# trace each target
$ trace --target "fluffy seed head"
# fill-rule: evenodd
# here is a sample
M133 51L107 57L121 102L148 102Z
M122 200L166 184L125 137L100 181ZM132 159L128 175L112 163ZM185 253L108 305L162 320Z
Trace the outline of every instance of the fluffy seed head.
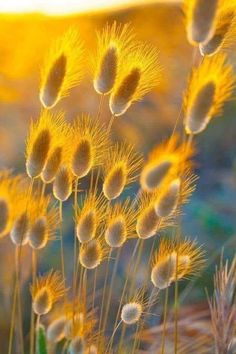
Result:
M43 169L47 158L50 147L51 135L49 129L45 129L40 131L37 137L33 143L31 152L28 157L26 163L26 167L28 175L32 178L39 176Z
M184 119L186 134L197 134L204 130L212 118L220 113L224 104L230 97L234 87L234 76L232 68L226 61L226 57L222 54L219 54L211 58L206 58L201 65L193 70L185 97L185 121Z
M155 210L158 217L166 217L170 215L176 210L178 203L180 195L180 193L181 183L179 178L173 180L168 186L165 191L157 202L155 206Z
M175 174L177 170L183 170L187 167L191 167L191 158L194 154L194 148L192 144L180 143L178 135L173 135L169 140L154 147L151 151L146 162L143 167L140 177L140 182L142 189L148 192L152 192L161 187L162 183L169 179L170 175Z
M29 217L27 213L28 212L23 212L15 221L11 230L10 235L12 241L16 246L25 245L28 241L28 235L29 221Z
M218 12L218 7L221 0L207 0L209 1L201 0L185 0L185 9L187 25L187 35L189 42L194 44L197 43L203 43L209 40L213 36L216 24L216 20Z
M111 205L108 209L107 218L105 228L105 240L109 247L121 247L129 237L130 238L134 237L135 233L135 227L137 215L137 211L135 209L133 203L132 204L128 198L124 203L116 203L115 205Z
M31 291L33 302L32 304L34 312L39 315L47 314L51 309L54 303L61 297L65 294L64 282L59 272L50 271L49 273L42 277L37 278L35 284L31 287Z
M94 239L84 244L80 247L79 258L80 262L83 267L87 269L93 269L99 266L102 261L107 253L104 247L101 239Z
M158 84L160 77L160 68L158 56L158 52L155 47L140 43L134 50L130 51L130 55L126 57L113 91L110 97L109 106L113 115L118 116L123 115L132 103L140 99L148 92Z
M78 117L73 126L72 132L71 153L71 165L73 174L77 177L81 178L87 175L93 167L99 166L103 162L104 156L107 150L108 144L108 136L107 132L104 127L100 122L95 119L92 119L89 115L85 115L81 117Z
M72 192L72 185L73 181L72 174L68 166L64 165L65 166L61 166L56 175L53 184L53 193L56 199L57 199L61 201L66 201L70 196Z
M57 343L62 340L65 336L65 326L67 319L65 315L63 315L51 322L47 329L47 338L49 342L53 343Z
M49 156L41 175L41 177L44 183L51 183L54 179L60 166L62 159L62 147L56 147Z
M109 150L104 162L104 175L103 192L105 196L108 200L117 199L123 191L126 185L134 181L137 175L137 171L140 167L142 160L138 154L134 152L133 147L126 145L119 145L117 144Z
M162 260L161 260L152 268L151 275L151 280L154 286L158 288L159 289L163 289L168 288L175 276L176 268L176 255L174 251L172 254L168 255Z
M95 56L94 55L93 72L94 79L93 81L95 90L100 94L107 94L111 92L115 84L120 65L126 56L128 51L133 47L133 42L134 37L133 32L128 24L124 25L119 25L115 22L111 25L106 25L102 32L98 32L97 36L98 40L97 52Z
M131 302L124 305L121 312L121 318L124 323L128 325L130 325L134 324L138 322L142 314L142 307L139 303L133 302Z
M45 108L52 108L63 97L68 95L69 90L80 82L82 75L83 47L79 39L77 31L70 29L60 38L53 44L42 69L40 91L40 101Z
M39 217L34 223L31 227L28 234L29 242L30 246L34 249L41 249L45 247L48 241L48 235L49 237L47 230L47 221L45 217Z
M231 3L230 5L228 1L221 1L216 22L216 27L213 35L206 43L201 43L199 47L200 51L203 56L211 56L215 54L221 50L226 50L232 47L235 43L236 25L236 21L235 4Z
M187 239L178 243L170 240L162 240L160 244L159 248L154 256L152 264L151 280L154 286L160 289L163 289L171 285L171 283L177 279L179 280L195 274L199 272L204 264L204 253L201 248L197 246L195 241L187 240Z
M81 243L85 243L91 240L95 237L98 227L104 218L106 214L106 201L103 194L97 195L96 191L90 191L88 194L81 202L82 207L77 211L76 225L77 237Z

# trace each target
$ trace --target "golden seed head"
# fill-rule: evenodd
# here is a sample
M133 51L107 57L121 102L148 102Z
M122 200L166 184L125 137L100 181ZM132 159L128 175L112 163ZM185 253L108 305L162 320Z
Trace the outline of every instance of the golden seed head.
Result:
M68 348L69 354L83 354L85 349L85 345L83 340L81 339L83 338L77 337L75 338L73 338L70 343Z
M45 217L39 217L30 228L28 234L29 241L29 245L34 249L41 249L45 247L48 241L49 236L48 234L47 225L47 221Z
M170 286L170 285L172 281L175 276L176 268L176 253L174 252L171 254L166 256L163 260L158 262L152 269L151 276L151 280L154 286L158 288L159 289L164 289Z
M159 223L159 219L156 213L153 205L148 206L144 210L140 211L142 212L138 215L136 227L136 231L138 235L138 237L142 239L146 239L151 237L155 235L157 231Z
M29 222L29 218L26 212L23 212L15 221L11 230L10 235L12 241L16 246L25 245L28 241L28 236Z
M61 276L59 272L55 272L51 270L49 273L44 276L37 278L35 284L31 288L32 299L32 303L33 309L36 314L41 315L48 313L51 309L53 305L60 297L64 296L66 290L64 286L64 281Z
M141 43L136 43L136 45L127 55L124 59L118 74L114 87L110 96L109 104L112 115L119 116L125 113L132 103L140 99L148 92L158 84L160 79L160 75L159 54L157 49L149 45Z
M97 48L97 52L93 57L92 70L93 68L93 82L95 90L100 94L107 94L111 92L115 84L117 77L118 72L121 65L125 59L127 55L134 46L134 35L132 30L129 24L123 25L115 22L111 25L106 25L102 31L97 34L98 42Z
M82 245L80 249L79 258L81 265L85 268L89 269L93 269L99 266L102 260L103 254L102 246L98 240L94 239Z
M187 19L187 33L188 39L190 43L203 43L209 40L213 36L216 24L216 20L218 11L218 7L220 0L207 0L209 1L201 0L185 0L186 11Z
M80 178L81 178L87 175L90 170L92 166L93 161L92 148L89 141L85 139L82 139L78 144L74 153L72 161L72 171L74 175Z
M125 113L130 106L131 105L139 84L141 76L141 71L137 68L133 68L130 73L127 74L127 75L120 84L120 85L111 97L109 104L112 114L116 116L119 116Z
M127 238L127 234L126 223L124 218L119 216L115 219L111 220L111 222L107 225L105 233L105 240L110 247L120 247L123 245Z
M116 47L111 45L110 48L109 46L101 59L100 67L96 77L94 81L94 87L96 91L100 94L108 94L112 89L114 85L116 78L117 74L118 62L118 54L117 49Z
M103 192L105 196L108 200L117 199L123 191L126 185L134 181L137 176L137 172L141 166L142 160L141 156L135 152L132 146L124 144L122 145L117 144L110 148L104 158L103 173L104 175Z
M96 216L94 210L91 210L86 213L84 213L78 218L76 227L77 235L78 240L82 243L84 243L88 242L94 238L96 233L97 223Z
M45 61L41 75L40 94L39 94L42 105L46 108L53 108L61 98L66 96L71 88L79 83L81 79L83 70L82 71L83 49L76 30L69 29L62 37L55 41Z
M40 132L33 143L31 151L27 158L26 163L26 167L28 175L32 178L37 177L40 175L43 169L47 159L50 146L51 137L49 129L45 129Z
M56 199L60 200L61 201L66 201L70 196L72 192L72 176L70 171L68 167L66 166L62 166L58 171L55 177L53 184L53 193Z
M186 133L189 134L196 134L205 129L211 119L215 116L221 113L224 104L230 97L234 88L235 82L235 78L232 66L227 63L226 55L220 53L210 58L205 58L199 67L194 68L190 77L189 84L185 96L184 105L185 117L184 121Z
M49 342L53 343L57 343L63 339L64 339L65 335L65 326L67 319L65 315L63 315L51 322L47 329L47 338Z
M125 304L122 308L121 314L121 318L124 323L128 325L130 325L134 324L138 322L142 314L142 307L139 303L133 302L132 302Z
M126 170L122 167L124 166L114 166L114 168L107 175L104 181L103 186L103 192L106 198L109 200L115 199L120 196L126 184L127 179Z
M153 165L149 165L147 164L143 169L140 178L140 182L143 190L152 191L156 189L161 183L168 173L173 165L173 162L170 160L163 160L165 161L161 161L159 164Z
M190 134L197 134L201 132L205 129L211 118L210 113L212 107L214 103L215 95L216 88L214 82L209 82L202 86L198 92L192 105L188 111L185 122L185 127L186 131Z
M10 214L9 211L9 206L6 200L1 198L0 201L0 211L1 209L0 216L0 233L4 232L4 231L6 228L9 221Z
M176 209L177 208L180 195L180 191L181 183L179 178L176 179L170 182L168 186L164 192L158 200L155 206L155 210L158 217L166 217L172 214Z
M51 108L56 104L60 97L60 93L63 82L65 78L67 66L67 60L66 55L62 54L53 62L51 67L48 73L44 87L41 91L40 94L40 100L42 104L45 108Z
M38 315L43 315L48 313L51 309L53 304L52 299L52 297L50 291L47 287L42 287L37 293L34 298L33 300L33 304L32 304L34 312Z
M51 153L49 156L41 175L41 177L44 183L51 183L54 179L60 166L62 159L62 147L56 147Z

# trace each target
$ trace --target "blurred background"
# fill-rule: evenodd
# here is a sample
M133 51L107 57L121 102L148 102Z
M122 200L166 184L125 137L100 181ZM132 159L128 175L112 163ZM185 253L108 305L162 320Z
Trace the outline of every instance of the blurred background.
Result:
M161 64L163 68L162 80L159 86L141 101L133 105L123 117L116 119L113 128L113 140L126 140L132 143L146 156L150 148L169 137L181 107L183 95L191 67L194 48L190 46L186 39L183 14L179 3L174 1L133 1L109 0L97 1L93 0L68 2L64 1L47 1L47 7L42 1L20 2L22 6L16 6L19 1L9 1L5 4L0 3L0 31L1 35L0 52L0 168L12 168L16 172L25 172L24 160L25 142L30 120L38 117L41 109L38 96L41 64L47 51L54 39L61 35L71 25L76 26L85 42L87 51L93 55L96 44L96 30L102 28L106 22L118 21L122 23L131 22L139 38L159 47ZM235 236L236 224L236 100L233 100L226 106L222 117L214 119L207 129L195 140L198 149L197 162L197 173L200 177L197 183L197 189L186 208L182 223L183 234L197 239L199 243L203 243L209 260L208 265L202 277L198 279L189 287L188 282L183 282L181 290L186 303L202 306L206 285L211 293L213 271L224 246L224 257L232 257L235 252L236 240ZM93 88L89 69L81 84L71 90L70 96L61 100L54 110L65 110L67 119L72 120L80 113L87 112L93 115L98 111L99 98ZM0 297L0 318L9 318L10 299L13 269L13 247L7 238L1 240L0 249ZM72 250L72 210L69 204L65 209L65 217L69 224L65 226L66 239L67 273L71 271L69 261ZM52 265L57 266L57 249L60 245L52 245L40 256L41 270L45 270ZM30 253L24 249L25 255L22 269L23 279L28 279L30 272ZM107 122L110 116L107 101L102 112L102 119ZM9 324L0 320L1 339L7 332ZM229 54L231 62L235 63L235 50ZM140 271L140 279L145 271L144 263ZM25 295L24 304L29 296ZM119 271L122 277L123 267ZM122 256L127 258L127 252Z

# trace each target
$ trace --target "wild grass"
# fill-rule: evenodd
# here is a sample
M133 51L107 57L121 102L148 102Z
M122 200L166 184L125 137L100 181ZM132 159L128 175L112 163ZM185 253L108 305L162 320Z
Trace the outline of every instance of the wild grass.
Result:
M192 276L200 276L207 258L204 247L195 240L182 234L181 219L184 204L189 203L196 187L195 160L197 135L207 128L213 117L222 113L223 107L232 96L235 83L233 68L226 54L219 52L225 47L235 22L231 8L230 24L223 28L218 24L226 10L226 0L210 0L211 12L206 11L206 1L192 0L185 6L187 35L190 43L196 45L198 65L194 62L183 98L183 105L168 141L159 144L145 157L126 141L116 142L113 133L114 120L125 119L125 112L160 82L161 68L158 49L137 39L131 25L109 24L97 34L97 46L94 50L95 55L90 61L91 84L101 97L96 118L86 114L75 117L74 123L68 123L64 112L57 112L56 106L82 79L87 54L75 28L68 30L65 35L54 42L42 66L39 96L42 108L38 119L32 121L26 142L25 175L15 175L11 172L3 170L0 175L0 237L10 237L15 249L15 279L11 296L12 307L8 343L8 354L47 354L170 353L209 353L227 354L235 350L235 294L236 286L235 259L231 266L221 264L215 275L213 299L208 298L210 311L180 319L179 281L188 281L191 286ZM23 284L21 278L22 248L30 248L31 278L31 315L30 328L23 326L26 316L21 307ZM43 257L49 242L60 242L60 253L56 255L58 270L50 270L41 276L38 271L38 254ZM73 230L73 254L66 258L67 241L64 226L69 223ZM186 329L199 323L207 327L209 331L189 337ZM210 44L218 35L220 26L221 41L208 58ZM105 125L101 120L105 103L109 104L110 116ZM73 204L73 214L64 214L65 202ZM118 270L123 266L126 276L121 282ZM139 188L136 197L130 192L133 183ZM66 273L67 261L71 264L72 274ZM211 314L212 332L208 328ZM120 257L124 250L127 257ZM143 263L146 272L140 270Z

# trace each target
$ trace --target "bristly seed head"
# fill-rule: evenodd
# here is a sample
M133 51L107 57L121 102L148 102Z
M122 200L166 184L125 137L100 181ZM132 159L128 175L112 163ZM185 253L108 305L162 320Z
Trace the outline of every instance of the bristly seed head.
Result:
M94 81L94 87L96 91L100 94L108 94L112 89L114 85L116 78L117 74L118 62L118 55L117 48L111 45L104 54L103 58L101 58L101 61L99 71Z
M62 147L56 147L49 156L41 175L41 177L44 183L51 183L54 179L60 166L62 159Z
M15 221L11 230L10 235L12 241L16 246L25 245L28 241L28 236L29 220L28 216L26 212L23 212Z
M72 175L68 167L66 166L62 166L58 171L55 177L53 184L53 193L56 199L60 200L61 201L66 201L70 196L72 192Z
M47 338L49 342L53 343L57 343L64 339L65 335L65 327L67 320L66 316L64 315L63 315L51 322L47 329Z
M139 303L133 302L131 302L124 305L121 312L121 318L124 323L128 325L130 325L134 324L138 322L142 314L142 307Z
M158 200L155 206L155 210L158 217L166 217L170 215L176 210L180 196L180 190L181 186L180 179L178 178L169 183L169 184L165 191Z
M89 269L93 269L99 266L102 260L103 256L103 251L101 243L98 240L94 239L82 245L80 249L79 258L81 265L85 268Z
M48 236L49 238L47 227L47 221L45 217L39 217L30 228L28 234L29 241L29 245L34 249L41 249L45 247L48 241Z
M43 169L47 159L50 146L51 137L50 133L48 129L43 129L38 135L36 139L33 144L31 152L28 157L26 163L26 167L28 175L32 178L37 177L40 175Z
M151 276L151 280L154 286L158 288L159 289L164 289L168 287L169 287L175 276L176 268L176 253L173 252L172 254L166 256L166 258L161 261L158 262L152 269Z

